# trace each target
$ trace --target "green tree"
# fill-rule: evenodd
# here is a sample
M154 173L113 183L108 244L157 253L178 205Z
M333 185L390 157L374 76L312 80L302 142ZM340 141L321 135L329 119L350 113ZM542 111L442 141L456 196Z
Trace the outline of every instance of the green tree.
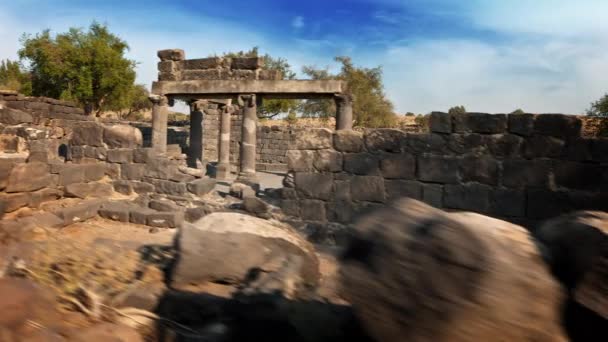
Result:
M511 114L519 115L521 114L525 114L525 112L521 109L517 109L510 113Z
M587 115L592 116L599 116L608 117L608 93L601 98L597 101L591 104L591 108L587 110Z
M346 81L354 100L353 107L354 125L366 127L390 127L395 125L396 121L396 116L393 111L393 104L385 97L382 76L382 67L368 68L358 67L353 64L350 57L340 56L334 59L342 65L339 74L333 75L326 69L319 69L309 66L303 67L303 72L312 79L338 79ZM329 100L309 100L302 104L300 110L307 116L326 117L331 115L335 115L335 105L333 101Z
M79 28L70 28L68 32L52 36L49 29L33 36L29 35L23 35L21 42L23 46L19 53L20 58L28 62L32 78L32 93L36 96L44 96L75 101L84 106L88 112L96 112L98 116L103 110L115 107L124 102L133 88L135 77L135 62L124 57L129 48L126 42L110 32L105 25L93 22L86 32Z
M31 95L31 86L30 75L27 71L23 70L22 65L18 62L7 59L0 61L0 88L17 91L25 95Z
M128 92L117 101L106 107L105 109L112 110L120 113L121 118L126 119L134 117L133 113L140 113L144 111L152 109L152 104L148 98L150 94L147 88L141 84L134 84L128 91Z
M271 118L281 114L293 112L298 107L299 101L290 99L274 99L272 100L264 100L262 106L258 110L258 115L263 118ZM291 70L291 66L286 59L273 57L266 53L265 55L261 56L264 60L265 69L272 70L276 70L281 72L284 79L292 80L296 78L296 74ZM259 47L254 47L248 51L228 52L223 54L222 56L231 58L240 57L259 57Z
M448 113L451 114L462 114L466 113L466 111L465 107L461 105L462 106L456 106L449 109Z

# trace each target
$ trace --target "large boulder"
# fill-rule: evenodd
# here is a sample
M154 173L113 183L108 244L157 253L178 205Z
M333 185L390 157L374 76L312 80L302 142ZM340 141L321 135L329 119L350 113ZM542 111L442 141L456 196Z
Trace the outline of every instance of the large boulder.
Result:
M25 192L34 191L45 187L52 186L50 173L48 164L40 162L32 162L30 163L23 163L17 164L11 169L5 191L8 192Z
M192 224L184 223L176 240L178 256L171 278L173 287L180 288L211 282L258 287L262 290L280 290L287 296L295 296L308 289L316 287L319 281L319 263L312 245L300 237L287 226L238 213L213 213Z
M473 213L448 214L413 199L402 199L361 218L358 222L343 258L341 273L343 291L372 337L379 341L489 341L493 340L514 341L522 340L549 341L563 341L564 337L560 325L560 303L562 295L559 285L551 276L527 231L519 226Z
M143 137L141 132L138 128L128 125L116 124L114 125L105 125L103 128L103 141L107 144L109 148L134 148L141 147L143 143Z
M23 111L2 106L0 109L0 123L11 125L16 125L24 123L32 123L33 119L32 115L28 113Z

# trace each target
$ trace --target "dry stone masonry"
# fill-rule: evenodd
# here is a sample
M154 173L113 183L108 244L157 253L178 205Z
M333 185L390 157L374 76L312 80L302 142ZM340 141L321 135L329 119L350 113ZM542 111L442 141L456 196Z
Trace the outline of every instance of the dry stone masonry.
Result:
M405 196L423 201L437 208L472 211L531 226L539 220L580 209L608 210L608 138L581 138L581 122L578 117L558 114L516 115L473 113L458 115L436 112L430 116L430 133L408 133L393 129L375 129L359 132L348 130L332 132L327 129L309 130L299 133L287 152L289 174L284 183L282 208L286 213L306 220L351 222L356 214L368 209L382 206L394 199Z

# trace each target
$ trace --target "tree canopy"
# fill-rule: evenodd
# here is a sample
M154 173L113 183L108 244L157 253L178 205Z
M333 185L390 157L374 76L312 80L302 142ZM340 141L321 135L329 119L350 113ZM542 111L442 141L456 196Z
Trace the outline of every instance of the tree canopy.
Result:
M338 79L346 81L354 100L353 107L354 125L358 126L373 127L388 127L394 125L396 120L396 116L393 111L393 104L385 97L381 67L369 68L359 67L354 65L350 57L340 56L334 59L341 64L341 69L339 73L335 74L331 74L328 69L319 69L312 66L305 66L302 71L312 79ZM305 116L320 117L327 117L335 114L335 106L334 101L328 100L309 100L302 103L300 109Z
M463 105L459 106L451 107L448 111L449 114L462 114L466 113L466 109Z
M281 99L275 99L273 100L264 100L262 106L258 110L258 115L264 118L271 118L283 113L289 113L294 112L298 108L299 100ZM296 78L296 74L291 70L291 66L286 59L273 57L268 54L261 56L264 60L265 68L269 70L278 70L283 74L283 78L288 80ZM224 57L259 57L259 47L254 47L248 51L228 52L221 55Z
M18 62L7 59L0 61L0 88L12 90L17 91L23 94L27 95L31 95L31 86L32 86L29 73L23 69L22 65Z
M23 46L19 53L21 59L28 62L32 85L32 94L36 96L44 96L75 101L81 104L90 112L94 111L98 114L103 110L119 107L129 102L128 97L133 94L133 90L135 78L135 62L124 57L129 48L126 42L110 32L107 26L93 22L87 31L79 28L71 28L66 32L53 36L48 29L34 36L28 35L23 36L21 42Z
M591 103L591 108L587 110L587 115L594 116L604 116L608 117L608 93L601 98L595 102Z

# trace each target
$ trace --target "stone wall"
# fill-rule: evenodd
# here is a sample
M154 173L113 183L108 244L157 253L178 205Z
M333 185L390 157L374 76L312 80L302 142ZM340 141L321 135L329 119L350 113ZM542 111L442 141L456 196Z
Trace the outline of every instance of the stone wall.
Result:
M163 50L158 52L158 56L161 60L158 64L158 69L159 73L158 80L163 81L213 80L279 80L283 78L282 74L278 71L274 70L265 70L263 58L254 57L250 58L231 58L215 57L186 60L184 50Z
M430 133L408 133L393 129L332 132L326 129L306 130L297 135L287 154L289 174L285 180L286 188L282 189L282 206L285 213L307 220L350 222L356 214L402 196L418 199L439 208L477 212L533 227L536 221L574 210L585 209L608 210L608 138L581 138L581 122L578 117L558 114L518 115L472 113L453 115L435 112L430 117Z

